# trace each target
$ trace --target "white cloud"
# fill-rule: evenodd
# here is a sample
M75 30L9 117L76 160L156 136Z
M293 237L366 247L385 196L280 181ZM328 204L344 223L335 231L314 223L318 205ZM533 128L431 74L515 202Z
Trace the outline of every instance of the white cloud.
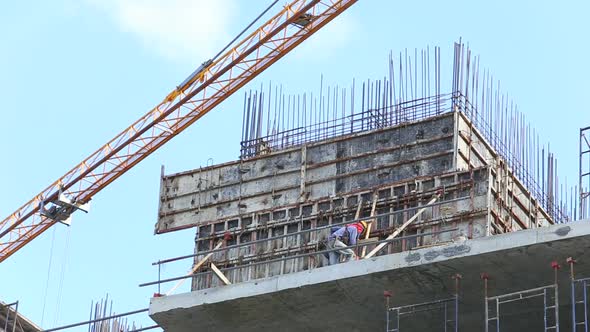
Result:
M236 18L237 6L237 0L88 0L91 5L105 11L119 26L122 30L138 37L145 46L172 60L179 61L201 62L214 56L231 38L230 28L232 19Z

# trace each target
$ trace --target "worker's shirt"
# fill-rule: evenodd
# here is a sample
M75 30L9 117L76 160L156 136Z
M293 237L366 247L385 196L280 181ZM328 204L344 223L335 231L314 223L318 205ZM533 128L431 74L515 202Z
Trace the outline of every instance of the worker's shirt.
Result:
M349 245L356 245L358 236L358 232L357 228L353 225L348 225L346 228L348 229L349 235ZM332 239L339 237L343 237L345 232L345 227L342 227L332 233L329 238Z

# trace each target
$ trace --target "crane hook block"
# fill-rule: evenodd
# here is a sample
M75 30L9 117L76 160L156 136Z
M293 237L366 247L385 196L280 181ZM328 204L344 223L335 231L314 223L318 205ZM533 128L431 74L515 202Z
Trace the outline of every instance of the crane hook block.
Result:
M39 205L40 214L45 217L51 219L69 226L71 225L71 216L74 211L80 210L88 214L89 210L89 203L85 203L83 204L74 202L70 199L60 190L60 192L57 200L47 203L43 200ZM51 206L47 207L48 203Z
M312 14L306 13L298 17L293 23L295 25L301 28L305 28L314 18L314 17Z

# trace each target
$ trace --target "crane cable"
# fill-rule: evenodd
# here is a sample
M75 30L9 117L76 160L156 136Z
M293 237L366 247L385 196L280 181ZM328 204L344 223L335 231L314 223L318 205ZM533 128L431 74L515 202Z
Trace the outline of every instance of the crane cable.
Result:
M231 46L246 32L263 16L280 0L275 0L263 11L249 24L212 58L204 62L192 73L173 90L165 99L166 102L170 102L176 98L180 93L182 93L197 80L203 75L203 72L207 70L215 61L218 57L222 54Z
M54 327L57 323L59 318L61 301L63 292L63 285L66 267L68 262L69 254L70 243L71 233L71 227L67 227L66 243L65 244L62 264L61 268L60 279L58 287L57 298L55 313L54 322Z
M222 54L244 34L271 9L277 4L279 0L275 0L263 11L251 22L209 61L214 61ZM54 326L57 322L62 292L66 261L66 256L69 246L70 232L70 228L68 228L68 233L67 237L65 250L64 255L64 263L63 261L58 292L58 297L56 307L56 313L55 315ZM42 318L41 324L43 324L45 309L51 266L53 247L55 235L55 227L53 230L51 250L50 251L50 260L48 269L46 286L44 300Z
M232 40L221 50L210 60L214 61L222 54L239 38L249 29L264 15L280 0L275 0L248 25Z
M45 313L46 304L49 285L50 274L52 265L53 251L55 239L55 234L56 230L55 226L52 231L51 245L49 253L49 261L48 265L46 282L45 287L43 302L42 313L41 322L41 326L43 326Z

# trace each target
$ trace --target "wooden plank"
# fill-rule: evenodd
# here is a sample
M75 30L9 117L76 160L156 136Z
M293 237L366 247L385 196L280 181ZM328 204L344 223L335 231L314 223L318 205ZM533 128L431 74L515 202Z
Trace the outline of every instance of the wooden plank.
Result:
M373 196L373 203L371 211L370 218L371 218L367 226L367 229L365 233L365 238L363 239L367 240L369 237L371 231L372 225L375 221L375 213L378 197L378 195L376 191ZM366 253L367 245L363 246L361 254L361 258L365 257Z
M370 237L372 238L365 239L361 239L358 241L360 245L369 244L374 243L379 241L379 238L377 237Z
M440 198L440 194L437 193L431 200L412 217L398 228L391 234L385 239L390 240L394 238L398 235L408 226L420 216L430 205L434 203ZM373 256L390 242L385 242L380 244L364 257L366 259L370 258Z
M187 276L194 274L194 272L198 269L208 260L209 260L214 253L210 253L207 255L196 264L193 267L187 274ZM173 287L165 294L166 296L170 295L188 279L186 278L178 281L177 284ZM217 250L218 249L222 246L223 242L223 240L219 240L217 244L213 250Z
M227 278L217 267L214 263L212 263L210 264L211 268L218 278L226 285L230 285L231 283Z
M353 219L358 220L360 217L360 213L362 209L363 201L362 196L361 198L360 196L359 201L355 215L355 218Z

